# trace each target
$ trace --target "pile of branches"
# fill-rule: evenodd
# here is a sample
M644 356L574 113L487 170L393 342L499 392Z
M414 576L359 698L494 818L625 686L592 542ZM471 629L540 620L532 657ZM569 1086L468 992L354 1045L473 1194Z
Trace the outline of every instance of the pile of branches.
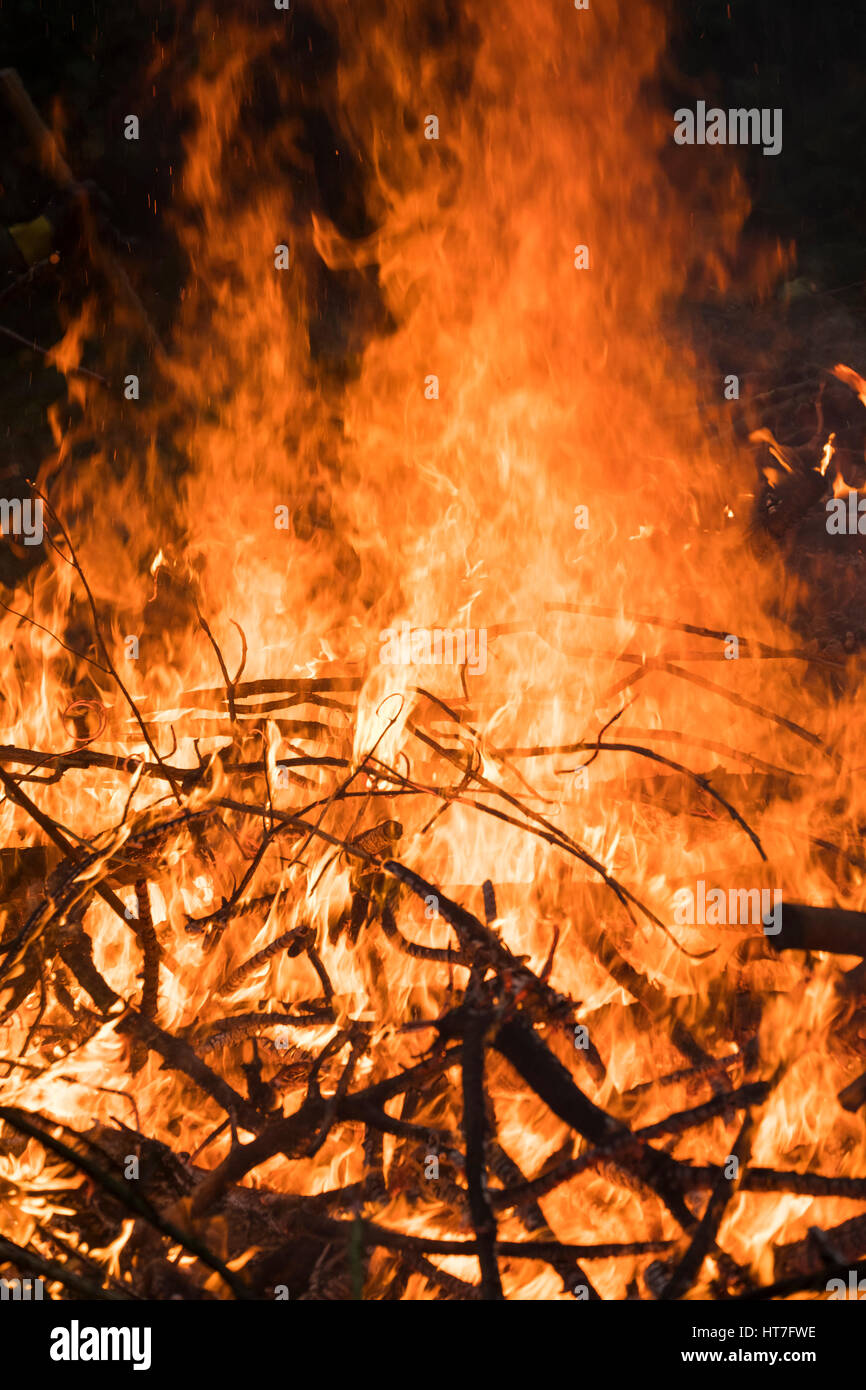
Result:
M664 924L567 832L482 772L467 699L449 705L423 689L408 729L428 754L460 775L451 786L421 784L377 758L298 753L278 762L280 781L307 792L329 776L328 792L291 810L275 807L267 761L246 756L267 716L292 737L314 737L312 721L280 720L275 707L331 707L360 686L358 676L282 682L230 680L221 657L225 686L189 694L191 709L214 704L235 737L192 770L168 763L153 746L145 710L131 705L154 757L132 761L85 746L60 754L0 747L0 784L40 842L4 863L7 920L0 942L0 1020L35 1010L23 1047L3 1058L0 1097L18 1078L74 1080L74 1054L102 1033L126 1040L125 1118L75 1129L22 1105L0 1104L0 1157L6 1173L0 1206L0 1275L45 1278L60 1299L384 1298L500 1299L534 1270L553 1269L570 1297L599 1299L587 1263L623 1260L625 1298L682 1299L700 1287L718 1298L769 1298L820 1288L866 1253L866 1214L775 1250L777 1280L762 1287L718 1242L722 1222L736 1193L792 1193L866 1203L866 1178L753 1166L751 1140L782 1073L762 1062L758 1040L760 998L747 985L750 960L784 951L825 950L866 955L866 917L786 905L783 934L742 944L740 986L709 1001L710 1031L687 999L667 999L599 924L604 902L665 932ZM399 859L402 824L380 813L401 799L438 806L432 820L459 801L558 848L598 879L578 926L582 944L626 1000L606 1007L680 1056L676 1068L617 1097L615 1114L590 1099L611 1065L587 1034L580 1002L552 986L558 933L542 965L514 953L502 934L493 882L482 885L483 912L474 912ZM350 865L351 902L320 936L305 922L280 932L227 973L205 1017L173 1031L160 1023L169 941L166 924L154 927L151 893L193 855L206 874L228 837L252 826L260 835L233 892L206 916L188 917L182 928L207 954L226 944L236 922L274 918L285 880L268 855L287 845L296 864L312 849ZM365 955L375 977L385 942L425 970L424 1005L411 1007L397 1032L420 1045L409 1067L386 1067L376 1017L348 1015L328 974L326 945ZM102 770L167 784L173 804L157 803L108 839L75 837L35 803L32 784ZM657 1238L613 1243L593 1240L591 1211L583 1242L563 1241L550 1228L540 1202L581 1174L602 1177L652 1213ZM760 841L719 785L641 744L606 737L557 751L641 755L665 767L665 777L625 789L629 795L671 797L673 813L727 818L765 857ZM175 1078L177 1106L218 1116L194 1153L143 1133L135 1082L152 1053ZM515 1087L551 1112L568 1136L534 1173L526 1173L502 1141L493 1095L513 1094ZM360 1179L310 1194L269 1186L255 1170L281 1173L323 1155L337 1137L364 1160ZM108 907L133 937L141 978L121 995L96 966L93 923ZM681 1137L721 1120L730 1127L729 1165L688 1163L669 1152ZM305 958L321 985L315 998L287 1001L271 997L266 978L285 957ZM839 977L840 1033L856 1054L862 968ZM436 946L415 941L405 921L412 900L434 906L448 941ZM673 1085L695 1102L637 1127L627 1118L650 1099L657 1110ZM265 970L257 1010L232 1011L226 999ZM388 1223L396 1212L426 1214L429 1233L408 1235ZM43 1183L28 1191L24 1152L44 1154ZM839 1096L851 1111L866 1101L866 1077ZM33 1193L51 1197L50 1220L33 1218ZM470 1258L460 1277L441 1264L451 1255ZM513 758L558 750L499 750L503 767ZM212 1165L206 1150L218 1137L227 1153ZM763 768L752 791L762 795L773 772ZM851 857L816 839L835 862ZM134 911L119 895L133 889Z

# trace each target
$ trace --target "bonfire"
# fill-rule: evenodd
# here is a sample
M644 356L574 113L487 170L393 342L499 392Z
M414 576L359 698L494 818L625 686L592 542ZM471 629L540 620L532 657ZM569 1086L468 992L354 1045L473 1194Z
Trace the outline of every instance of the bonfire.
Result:
M337 41L310 76L285 61L292 12L204 14L150 60L149 82L184 118L166 223L185 267L174 299L157 305L130 258L87 221L93 271L50 352L68 391L19 520L7 506L6 540L25 568L2 592L0 1016L0 1276L41 1281L52 1300L721 1300L757 1294L819 1298L866 1252L866 1056L862 1004L866 941L861 672L844 603L811 632L802 620L818 572L789 550L794 527L814 523L821 540L820 592L835 594L859 539L823 526L827 503L858 496L866 386L843 342L782 395L814 411L808 438L786 446L769 370L716 372L676 309L686 292L720 312L735 293L772 314L792 249L773 242L736 261L749 201L737 151L681 145L658 79L668 38L655 4L470 3L438 25L420 0L361 6L320 0L317 20ZM313 84L336 152L363 182L363 207L337 209L318 197L298 111ZM6 75L38 161L61 185L80 173L21 85ZM340 283L357 308L358 336L328 340L326 286Z

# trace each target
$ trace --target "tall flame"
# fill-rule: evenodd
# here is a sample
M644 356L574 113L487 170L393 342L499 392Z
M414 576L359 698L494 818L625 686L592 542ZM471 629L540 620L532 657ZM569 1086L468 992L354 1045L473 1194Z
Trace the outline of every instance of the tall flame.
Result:
M766 971L768 1004L759 1028L763 1061L782 1076L753 1139L756 1163L862 1172L864 1127L834 1102L852 1059L832 1046L834 961L820 956L797 994L787 959L744 964L736 949L761 929L674 924L674 892L699 880L863 908L863 870L849 863L862 796L851 773L863 725L856 680L830 704L827 663L806 660L777 570L746 543L736 500L752 488L750 465L727 440L721 382L717 421L697 409L698 360L676 318L681 295L724 295L749 200L728 152L676 149L659 77L667 43L664 7L616 0L584 11L536 0L359 6L322 0L318 12L340 55L317 87L342 153L364 176L364 212L341 219L310 194L314 169L300 114L309 92L286 58L285 14L257 26L202 14L196 27L196 71L183 95L190 126L170 220L190 266L165 366L143 368L141 400L120 405L79 381L83 423L62 429L40 479L73 539L125 697L92 635L92 615L71 558L52 551L15 606L43 626L5 615L5 744L54 752L87 749L125 760L29 787L43 812L108 855L178 807L166 782L132 770L156 758L208 774L173 790L197 814L234 795L218 749L268 769L252 783L259 819L218 809L209 859L190 828L149 893L163 952L157 1022L171 1032L320 992L310 958L278 955L236 978L237 967L280 934L309 925L334 992L334 1022L309 1026L295 1065L355 1019L371 1026L377 1043L355 1081L376 1079L412 1062L422 1045L404 1023L435 1019L452 1000L439 965L402 953L382 934L338 931L359 884L343 843L390 855L480 915L485 880L497 886L495 928L509 949L576 1001L607 1071L579 1075L585 1092L639 1128L690 1103L690 1091L672 1081L655 1102L640 1087L684 1065L663 1027L649 1048L645 1032L658 997L721 1059L736 1054L729 1018L736 981ZM1 1099L75 1125L119 1114L116 1090L135 1097L143 1133L195 1153L217 1126L213 1103L183 1092L153 1054L130 1081L125 1046L110 1019L72 1055L39 1053L40 1073L9 1069ZM541 1204L561 1240L674 1239L673 1221L654 1198L618 1186L600 1169L554 1189ZM267 913L239 918L210 952L185 928L233 893L275 812L295 810L300 795L325 838L275 838L261 872L279 891ZM567 1139L566 1127L500 1063L488 1079L503 1148L531 1176ZM766 1275L769 1245L805 1235L816 1202L740 1193L718 1238L738 1261ZM316 1192L358 1180L365 1160L347 1131L335 1129L318 1156L263 1164L254 1180L290 1192ZM98 969L124 999L139 968L136 939L100 899L87 915ZM378 1218L407 1232L454 1233L434 1183L421 1209L405 1194L390 1134L384 1148L390 1198ZM2 1228L25 1240L50 1199L51 1173L30 1153L0 1161L26 1198ZM347 287L369 310L362 341L323 351L323 285ZM729 1151L731 1125L717 1121L670 1141L677 1158L716 1163ZM509 1297L557 1297L561 1282L549 1267L513 1261L504 1276ZM441 915L403 900L400 928L420 944L444 949L452 939ZM636 1261L600 1259L592 1276L603 1296L622 1297ZM32 840L28 816L8 797L0 812L7 847ZM640 1007L606 964L612 948L646 980ZM78 718L74 744L61 713L79 699L104 708L106 729ZM24 1001L4 1024L11 1056L26 1040L34 1010ZM421 1122L459 1130L460 1109L449 1092ZM57 361L67 366L93 321L71 326ZM228 1131L210 1142L200 1161L214 1167L230 1149ZM573 1066L571 1035L547 1030L548 1045ZM849 1215L849 1202L822 1198L822 1223ZM476 1262L455 1257L439 1265L471 1280ZM605 875L650 911L627 911ZM304 1094L301 1078L281 1098L288 1113ZM428 1297L422 1275L411 1275L405 1297ZM522 1231L514 1213L500 1221L503 1240ZM465 657L484 634L484 666ZM101 1252L117 1271L123 1246ZM129 873L122 901L137 912Z

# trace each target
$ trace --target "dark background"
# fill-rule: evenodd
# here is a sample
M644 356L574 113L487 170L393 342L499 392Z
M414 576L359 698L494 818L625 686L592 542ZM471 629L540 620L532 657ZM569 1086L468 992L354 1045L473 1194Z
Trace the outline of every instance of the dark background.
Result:
M745 162L755 202L751 225L797 241L801 271L816 274L828 289L866 276L866 237L863 232L866 209L866 103L863 92L866 63L866 9L856 0L733 0L679 0L672 59L682 75L700 79L701 94L718 93L718 106L782 107L784 115L782 154L765 158L758 149L748 149Z

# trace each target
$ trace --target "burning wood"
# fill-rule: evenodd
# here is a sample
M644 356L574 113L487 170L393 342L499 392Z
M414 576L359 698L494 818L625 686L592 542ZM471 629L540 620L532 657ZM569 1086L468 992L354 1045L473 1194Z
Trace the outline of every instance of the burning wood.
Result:
M594 1030L593 1011L546 981L558 978L556 940L546 962L515 954L506 941L492 883L481 893L487 924L391 854L405 827L391 818L361 828L354 797L376 777L363 802L382 805L408 791L407 778L369 754L320 799L333 830L308 806L258 805L255 786L267 782L266 762L245 761L235 773L223 756L221 791L238 782L220 821L205 807L127 825L117 848L72 850L47 874L44 854L32 857L30 888L21 894L28 858L15 861L18 900L33 905L10 915L0 946L9 1027L36 988L40 1000L24 1054L10 1058L8 1078L27 1060L17 1091L48 1085L58 1009L85 1024L78 1051L109 1037L131 1038L127 1073L139 1077L154 1053L177 1078L178 1091L212 1129L209 1148L231 1146L209 1173L135 1128L102 1128L93 1163L79 1145L62 1140L40 1111L4 1107L2 1141L14 1153L14 1135L22 1130L62 1157L69 1184L63 1200L75 1212L65 1243L74 1295L86 1266L74 1258L75 1232L93 1231L94 1211L77 1203L82 1172L107 1192L97 1244L111 1245L127 1212L132 1214L116 1280L102 1280L102 1297L145 1291L174 1276L158 1234L163 1210L192 1256L182 1296L197 1297L253 1237L258 1254L225 1291L265 1297L285 1277L293 1297L322 1286L321 1254L345 1228L312 1213L362 1211L365 1279L386 1290L402 1266L384 1252L404 1249L371 1213L399 1200L423 1210L427 1182L461 1229L470 1220L476 1236L415 1238L400 1286L407 1289L415 1278L436 1297L502 1297L504 1276L519 1279L521 1259L554 1269L573 1297L600 1297L579 1259L644 1270L647 1292L682 1298L710 1259L723 1258L718 1235L735 1190L861 1193L864 1179L744 1168L744 1134L754 1135L774 1089L768 1080L732 1087L725 1067L756 1076L761 1048L713 1061L667 1000L619 956L596 914L629 922L630 908L612 881L583 899L592 913L577 927L584 947L624 990L623 1017L642 1000L646 1027L669 1037L696 1065L690 1087L717 1090L682 1115L644 1125L625 1122L606 1075L617 1066L615 1018L607 1008L593 1085L609 1092L611 1113L576 1086L558 1040L564 1023L579 1062ZM376 992L383 1015L350 1022L330 980L328 964L343 935L305 921L274 936L270 924L286 899L283 838L305 877L323 855L319 876L342 857L357 889L347 920L349 949L361 965L407 955L431 978L418 1015L401 1026L430 1050L406 1071L388 1060L401 1033L380 1032L389 1007ZM123 908L125 956L133 973L137 947L142 988L114 988L95 959L92 916L98 888L129 883L128 864L147 862L160 903L169 901L176 867L198 852L202 875L232 837L239 842L243 889L255 895L203 917L220 933L189 938L153 921L149 880L135 876L133 905ZM590 1173L660 1206L656 1221L666 1239L573 1242L556 1237L536 1198ZM507 1121L508 1067L551 1114L590 1147L531 1180L495 1135ZM366 1141L356 1179L316 1198L280 1191L281 1176L357 1132L389 1136L396 1145L388 1171ZM726 1128L739 1116L741 1137L722 1167L699 1171L655 1146L656 1137L700 1133L721 1116ZM786 906L782 938L767 941L774 949L850 949L854 938L833 936L835 922L857 924L859 915ZM213 980L209 1004L192 1029L157 1022L184 975L180 956L194 949ZM540 818L521 799L468 769L447 797L420 789L418 795L450 805L484 786L508 806L529 834ZM399 923L415 900L442 945L415 943ZM482 1265L478 1291L435 1264L447 1252ZM291 986L292 963L310 957L321 994ZM237 933L253 943L264 929L271 938L224 972ZM206 1235L219 1211L229 1223L220 1259ZM92 1014L50 963L54 952L99 1014ZM510 1209L527 1234L517 1242L496 1231ZM251 814L265 820L258 848L240 840ZM272 1181L254 1189L242 1187L244 1176L266 1164ZM684 1253L659 1266L651 1257L680 1239ZM391 1117L383 1103L403 1095L403 1119ZM464 1131L446 1130L433 1117L451 1113ZM692 1195L713 1187L703 1218ZM438 1015L423 1003L438 996L452 1003ZM117 777L127 762L93 771ZM31 806L7 773L22 811ZM329 1278L341 1282L347 1267L338 1261ZM291 1093L302 1096L292 1113L284 1108ZM43 1060L28 1083L32 1056ZM227 1014L218 999L238 1001ZM71 764L61 776L82 775Z
M424 4L388 2L362 23L354 8L321 0L316 9L339 36L339 81L321 83L322 120L370 180L353 209L293 196L311 164L276 54L238 19L204 37L183 117L184 153L172 224L190 276L158 331L113 253L91 254L129 312L106 336L101 282L83 298L53 353L76 395L50 415L57 451L31 481L46 552L2 603L4 667L0 770L0 1278L42 1277L61 1299L720 1300L827 1291L841 1264L866 1256L866 1037L860 1005L866 957L859 671L846 626L825 642L803 623L803 581L781 543L834 498L860 495L837 459L856 427L835 415L866 403L863 377L835 361L808 440L780 444L778 411L803 405L804 385L751 391L731 439L730 393L696 406L700 373L680 329L668 345L670 305L708 274L726 283L746 210L736 182L695 175L706 237L694 236L694 209L662 158L660 112L641 129L600 95L654 90L663 39L621 0L590 8L506 3L506 23L453 13L432 48ZM363 319L362 341L335 366L317 342L318 312L341 276ZM0 76L53 179L73 176L18 79ZM652 248L622 218L622 201L646 207ZM526 123L545 132L543 157L526 152ZM474 170L501 170L480 199ZM596 152L577 169L576 131ZM105 393L121 366L131 394ZM412 89L441 110L421 119ZM781 118L762 138L781 151ZM415 40L394 38L398 12Z

